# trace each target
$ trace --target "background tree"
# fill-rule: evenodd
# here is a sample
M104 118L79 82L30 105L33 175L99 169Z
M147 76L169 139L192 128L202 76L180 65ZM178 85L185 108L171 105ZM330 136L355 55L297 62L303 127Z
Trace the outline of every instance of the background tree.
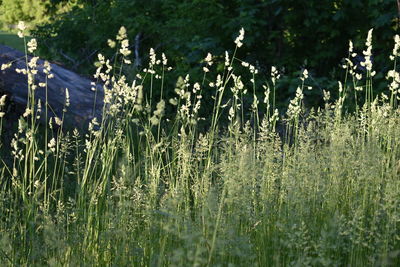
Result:
M201 74L202 60L208 52L221 56L225 50L233 52L233 40L242 26L247 31L244 45L237 56L241 59L248 61L259 68L261 75L268 75L272 65L285 69L285 73L293 75L282 80L280 93L281 101L286 100L296 88L298 73L305 67L310 70L311 85L318 89L313 91L317 103L321 99L322 89L335 85L337 79L342 80L342 72L337 72L341 59L347 55L348 43L351 38L360 53L363 48L367 31L374 28L374 58L374 63L378 70L385 70L384 64L393 46L393 36L398 31L397 2L392 0L311 0L305 1L283 0L152 0L146 1L130 0L76 0L70 7L70 11L58 14L51 22L38 26L34 34L44 46L41 50L42 55L61 62L82 73L93 73L94 56L99 52L112 57L114 51L107 48L107 39L112 38L122 24L126 27L133 47L137 39L141 63L151 47L166 53L178 74ZM31 4L38 1L20 0L3 0L2 7L6 6L10 10L18 9L26 1ZM49 7L50 0L45 0L38 5ZM53 8L64 1L51 1ZM22 18L26 15L15 12L15 17ZM37 16L27 13L28 20ZM45 17L47 13L43 11L35 11L41 14ZM11 16L11 10L4 17Z
M18 23L18 21L24 21L33 28L37 25L50 22L53 16L59 13L65 12L69 10L68 6L69 7L77 4L77 1L59 0L2 0L0 3L0 20L2 27L8 29L12 29L14 25Z

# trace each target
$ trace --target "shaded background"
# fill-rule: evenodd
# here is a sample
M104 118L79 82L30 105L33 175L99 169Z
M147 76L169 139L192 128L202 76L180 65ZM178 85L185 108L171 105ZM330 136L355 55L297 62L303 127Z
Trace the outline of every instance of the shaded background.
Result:
M77 72L88 75L94 72L94 62L99 51L112 58L114 51L107 47L107 39L114 37L122 24L126 27L133 48L139 51L139 58L132 56L137 68L128 68L126 75L133 74L142 66L146 66L147 56L150 47L154 47L157 53L165 52L175 70L175 77L168 80L172 92L177 76L190 73L194 80L201 80L203 59L209 51L214 55L221 55L221 63L225 49L231 53L234 49L233 41L242 26L246 31L244 46L238 51L238 57L258 67L261 81L268 77L271 66L277 66L286 75L279 83L278 103L285 106L299 83L298 76L303 68L308 68L311 78L306 82L316 89L309 92L307 98L311 106L320 104L322 100L322 89L331 89L334 95L337 80L343 80L344 72L340 67L341 59L347 55L349 39L353 40L356 49L360 53L364 47L365 39L369 29L374 27L373 46L374 69L378 72L375 84L376 93L385 88L384 74L393 64L387 59L393 47L393 37L398 29L398 0L341 0L337 1L321 0L296 1L290 0L157 0L138 1L132 0L77 0L73 1L53 0L1 0L0 20L4 30L12 31L18 20L24 20L30 23L32 35L38 39L40 46L40 55L63 64Z

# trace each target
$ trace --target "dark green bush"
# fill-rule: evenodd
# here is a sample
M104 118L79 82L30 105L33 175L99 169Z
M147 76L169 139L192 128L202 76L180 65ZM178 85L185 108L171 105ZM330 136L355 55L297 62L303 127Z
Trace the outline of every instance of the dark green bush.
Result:
M188 73L201 81L201 63L207 52L220 56L227 50L232 53L234 46L232 42L240 28L244 27L246 34L244 45L237 55L240 59L248 61L259 69L261 75L268 75L272 65L285 69L285 74L298 72L304 67L310 70L312 86L320 89L312 103L318 103L321 99L322 89L330 87L333 81L342 79L343 72L336 71L342 58L347 55L348 42L351 38L361 54L368 29L374 28L374 39L380 42L374 42L374 59L377 70L385 71L384 64L393 46L393 37L398 28L397 9L396 1L383 0L353 1L310 0L306 1L274 0L195 0L188 1L166 0L133 1L122 0L100 1L83 1L68 13L64 13L51 23L39 26L34 33L45 46L41 51L43 55L65 63L82 73L91 74L96 53L100 52L110 57L114 51L107 48L107 39L113 37L121 25L127 27L132 46L136 36L140 37L139 55L144 65L150 47L155 48L157 53L165 52L174 68L176 76ZM282 84L278 102L286 101L290 92L295 90L297 83L290 78L286 83Z

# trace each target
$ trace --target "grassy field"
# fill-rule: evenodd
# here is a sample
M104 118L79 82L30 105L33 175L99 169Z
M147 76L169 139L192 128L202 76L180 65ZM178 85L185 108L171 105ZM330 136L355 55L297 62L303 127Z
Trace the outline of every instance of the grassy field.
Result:
M400 111L397 106L397 70L391 71L387 93L377 96L373 91L373 66L366 65L367 73L360 79L352 70L350 59L346 67L346 82L338 84L338 99L331 99L328 92L324 93L325 107L314 111L305 111L303 101L308 76L305 70L299 80L299 87L285 114L273 110L275 89L280 74L273 68L262 99L250 90L252 83L235 75L235 69L244 68L256 76L255 67L241 63L231 54L222 73L213 73L212 55L206 56L203 82L196 83L188 77L178 79L175 90L177 97L167 100L151 98L155 90L165 91L163 80L168 67L166 59L151 50L149 67L134 83L127 83L122 75L111 75L112 66L100 57L99 78L113 87L106 89L104 117L91 123L87 132L57 130L46 127L39 133L36 120L37 105L32 101L11 142L11 161L0 164L0 265L5 266L315 266L399 266L400 259ZM208 119L209 127L207 131L199 131L199 110L204 105L214 106ZM215 90L214 103L202 103L202 90ZM122 66L128 49L123 41L118 60ZM245 95L254 99L250 110L242 110ZM176 116L167 118L165 112L167 104L176 110ZM352 104L358 107L353 114L345 113L346 106ZM235 42L238 50L243 39L241 34ZM278 135L279 120L286 129ZM121 29L118 40L127 38ZM41 107L44 115L47 106L44 102Z
M24 51L24 44L21 40L16 34L8 32L0 31L0 45L5 45L16 49L22 51ZM28 42L30 39L28 36L27 38Z

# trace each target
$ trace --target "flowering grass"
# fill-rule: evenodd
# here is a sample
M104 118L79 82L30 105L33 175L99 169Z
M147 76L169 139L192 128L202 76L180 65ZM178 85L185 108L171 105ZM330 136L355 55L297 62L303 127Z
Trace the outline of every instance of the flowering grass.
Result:
M165 55L159 57L151 49L149 66L131 83L127 84L122 68L130 63L129 41L122 27L116 39L108 41L111 46L120 47L114 63L100 55L95 79L104 85L105 92L103 117L92 120L86 132L50 129L47 125L41 134L38 129L38 115L62 126L62 118L46 118L47 103L42 103L40 113L32 91L46 88L34 86L34 78L30 79L31 100L11 144L12 163L2 162L0 189L0 264L4 266L220 266L333 266L400 265L400 112L397 106L399 76L395 65L389 76L388 94L375 95L372 88L374 72L368 59L372 44L367 40L365 74L358 73L352 62L351 48L345 65L346 81L338 84L338 99L330 99L330 92L324 92L325 107L306 112L303 104L304 92L307 87L308 72L304 70L299 80L299 86L285 114L281 115L275 108L275 86L281 75L273 66L270 80L265 82L261 104L255 83L257 68L226 53L223 72L213 74L215 56L208 54L204 62L204 80L197 83L191 82L189 76L179 78L175 89L176 97L164 101L164 78L170 69ZM213 113L207 118L209 129L201 132L198 125L203 119L200 112L203 104L212 105ZM214 103L202 103L202 90L214 90ZM235 72L239 67L249 71L253 81L244 81ZM35 64L31 63L24 72L29 77L35 77ZM242 44L245 33L242 29L235 43L238 50ZM176 109L176 115L171 118L165 112L167 105ZM350 103L358 107L352 115L344 112ZM392 58L395 63L398 55L398 36ZM252 99L249 110L244 110L247 96ZM161 91L161 99L153 99L154 90ZM70 108L66 98L65 113ZM28 48L34 52L34 42Z

